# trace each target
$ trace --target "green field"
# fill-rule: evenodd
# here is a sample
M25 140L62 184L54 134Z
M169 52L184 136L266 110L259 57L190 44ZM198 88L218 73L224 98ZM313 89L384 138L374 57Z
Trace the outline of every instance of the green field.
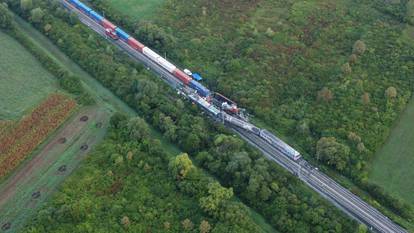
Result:
M17 119L21 117L23 113L29 110L35 106L50 93L56 91L58 88L56 80L51 74L47 72L35 58L17 42L12 38L0 31L0 94L0 119Z
M155 16L157 11L164 1L165 0L149 0L151 1L145 0L105 0L117 10L130 16L135 20L151 20Z
M414 150L413 146L414 142L414 99L409 103L407 108L393 129L385 145L379 150L374 159L372 165L369 178L374 182L382 186L386 190L401 197L412 204L414 204L414 178Z

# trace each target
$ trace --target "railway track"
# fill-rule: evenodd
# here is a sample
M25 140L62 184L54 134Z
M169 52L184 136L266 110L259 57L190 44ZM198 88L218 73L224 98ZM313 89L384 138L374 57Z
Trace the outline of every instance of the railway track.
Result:
M387 233L407 233L407 231L395 223L351 192L303 160L297 163L289 159L274 147L259 137L244 130L233 127L229 127L233 130L249 143L264 153L267 158L276 162L293 174L297 176L305 183L352 217L365 224L369 227L371 231Z

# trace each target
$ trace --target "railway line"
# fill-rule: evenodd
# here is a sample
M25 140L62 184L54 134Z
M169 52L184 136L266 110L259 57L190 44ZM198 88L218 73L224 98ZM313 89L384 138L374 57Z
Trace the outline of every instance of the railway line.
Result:
M91 17L72 5L69 1L76 1L74 0L59 0L67 9L76 13L82 23L86 25L97 33L106 38L112 43L122 50L126 52L130 57L143 64L157 74L170 86L185 96L191 101L197 103L203 110L207 112L217 120L221 120L229 128L233 130L249 143L260 150L268 159L277 163L290 172L298 177L306 184L353 218L367 225L371 231L385 233L406 233L407 231L389 219L377 210L327 176L298 156L293 157L286 154L286 151L282 150L261 136L263 131L257 127L240 119L233 117L210 103L193 89L185 85L177 79L173 72L167 70L166 68L133 47L127 42L123 40L114 40L114 38L108 35L108 30L103 26ZM295 149L291 149L296 153Z

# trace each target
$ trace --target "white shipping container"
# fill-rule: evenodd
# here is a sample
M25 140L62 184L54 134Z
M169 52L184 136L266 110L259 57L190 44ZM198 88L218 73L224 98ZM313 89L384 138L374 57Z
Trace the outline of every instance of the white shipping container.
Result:
M158 54L147 47L143 48L143 54L150 58L152 61L158 63L158 59L160 56Z
M169 71L170 73L174 73L173 72L176 68L176 66L175 66L171 63L167 61L167 60L161 57L158 58L158 63L165 69Z

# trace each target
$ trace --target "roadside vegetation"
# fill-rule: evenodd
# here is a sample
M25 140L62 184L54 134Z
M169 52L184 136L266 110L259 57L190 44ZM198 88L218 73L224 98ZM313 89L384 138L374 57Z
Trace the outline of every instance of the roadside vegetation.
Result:
M257 151L253 150L238 138L234 137L199 114L198 108L188 105L176 96L174 92L159 80L150 74L141 66L131 61L91 31L80 25L74 17L68 14L57 4L51 4L47 1L37 1L33 8L40 7L44 13L42 21L32 23L82 67L136 110L149 122L163 133L166 138L177 144L193 158L197 158L197 164L213 174L226 167L227 178L221 173L219 177L220 182L227 188L231 188L236 196L259 213L276 229L285 232L294 232L297 225L301 231L334 232L356 232L356 223L350 220L342 213L317 195L291 175L271 162L264 159ZM22 9L20 4L13 1L8 1L9 7L22 16L31 21L28 9ZM205 210L209 216L215 219L223 217L213 210ZM217 160L212 159L222 153L226 155L223 159ZM224 211L229 214L235 211ZM225 146L228 141L230 147ZM307 217L302 217L306 213Z
M204 74L208 86L228 95L253 114L255 118L264 123L266 128L271 128L302 152L305 158L346 176L380 203L405 219L413 220L412 206L368 180L369 168L375 153L385 141L393 124L411 98L413 86L414 49L403 35L408 34L406 24L410 19L412 2L406 1L310 1L240 1L236 2L195 0L166 2L159 17L150 22L141 20L129 20L105 0L92 0L94 4L115 21L136 34L141 41L163 53L168 51L168 56L179 64ZM122 14L134 14L129 11Z

